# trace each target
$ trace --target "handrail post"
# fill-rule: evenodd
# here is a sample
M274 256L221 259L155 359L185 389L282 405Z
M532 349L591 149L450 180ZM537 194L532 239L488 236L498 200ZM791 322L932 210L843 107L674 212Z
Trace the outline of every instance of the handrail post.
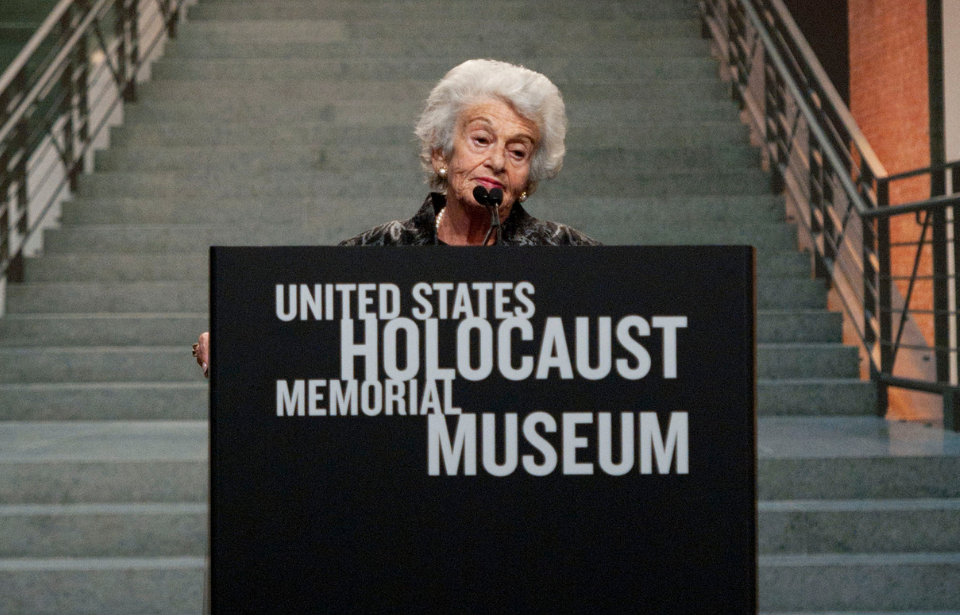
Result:
M6 273L7 280L11 282L24 282L23 242L27 235L29 221L28 206L28 192L27 173L29 153L28 149L30 136L30 115L26 114L16 123L16 127L11 136L13 156L9 158L5 167L9 177L2 187L4 200L10 198L11 187L14 189L13 203L7 202L7 226L5 235L7 255L10 259ZM27 75L25 70L17 76L15 89L18 93L16 100L22 99L27 90ZM19 244L14 251L14 238L19 238Z
M12 181L10 166L11 162L10 148L0 146L0 263L9 259L12 241L11 232L12 221L11 202L9 198L9 192ZM23 94L21 74L22 70L11 86L0 93L0 124L6 123L12 109Z
M708 15L712 10L712 8L709 0L700 0L701 11L699 16L700 18L700 34L701 38L707 40L711 38L711 32L708 21Z
M123 100L127 102L134 102L136 98L136 87L135 72L139 51L136 0L116 0L115 10L116 14L116 25L115 29L118 42L117 55L118 76L120 80L118 87L122 93Z
M744 64L741 57L741 48L739 40L743 30L743 23L738 12L738 0L730 0L727 4L727 33L728 67L731 77L731 94L741 110L744 108L745 102L740 88L746 83L742 68Z
M763 115L763 127L764 153L771 175L771 186L775 187L777 183L775 178L778 173L776 157L775 114L773 102L774 98L773 89L775 85L775 68L768 53L763 54L763 83L761 96Z
M934 330L934 347L937 381L950 383L950 329L949 298L947 228L945 209L938 209L931 212L932 229L932 255ZM943 196L944 181L941 175L941 181L934 184L940 186L931 190L931 196Z
M64 169L69 179L69 185L71 192L77 189L77 177L75 159L75 140L76 100L77 94L75 86L75 81L77 69L77 54L72 54L60 76L60 87L62 91L62 97L60 103L60 115L63 119L62 136L63 142L61 152ZM60 27L64 40L68 39L73 32L75 21L73 10L67 10L61 18Z
M77 68L77 73L74 85L77 97L77 108L76 131L78 141L82 148L90 139L90 103L89 96L90 74L90 62L87 36L83 36L78 42L75 57ZM85 171L84 158L82 155L75 163L75 167L71 181L71 190L75 190L74 186L78 181L79 175Z
M830 205L826 194L828 179L823 163L822 152L816 135L810 134L808 138L808 153L809 175L808 187L809 193L809 222L811 237L811 242L819 242L820 250L812 249L815 277L830 280L829 262L835 258L831 243L828 239L828 226L832 220L827 211Z
M768 131L772 131L773 146L775 153L771 158L771 189L776 194L782 194L786 187L784 174L780 164L787 165L787 158L786 141L787 137L782 119L785 115L784 82L778 71L773 70L772 78L767 81L772 86L771 97L772 108L769 116L772 126L768 126Z
M893 375L895 359L893 346L892 299L890 228L890 219L886 216L881 216L876 219L875 256L877 271L873 273L870 263L874 263L874 255L870 254L874 241L867 241L868 237L865 227L864 237L864 303L873 302L874 291L877 299L874 309L879 329L879 369L881 374ZM889 402L888 385L874 378L877 386L877 417L885 417ZM877 207L885 207L889 205L889 183L886 178L876 178ZM864 226L870 226L870 219L864 219ZM875 284L875 292L870 286L871 280ZM866 325L867 332L871 331L872 327ZM865 176L869 177L868 172L864 172Z
M130 91L129 98L124 98L129 102L134 102L137 98L137 90L136 79L140 61L140 29L139 18L140 12L139 8L140 0L130 0L128 20L131 38L130 63L131 69L128 87Z
M950 209L952 220L952 238L951 246L953 257L953 270L950 274L953 283L954 311L950 316L954 325L953 330L954 334L950 348L953 353L960 352L960 311L960 306L956 305L956 296L960 289L957 284L957 269L960 265L960 211L955 207ZM956 167L951 170L950 195L960 195L960 167ZM947 382L957 386L960 368L960 356L956 356L953 366L954 371ZM956 430L960 430L959 425Z
M167 34L170 39L176 38L179 19L181 9L179 0L163 0L163 14L166 21Z
M948 387L943 394L943 412L944 418L943 425L944 429L949 429L955 431L960 431L960 401L960 389L953 387Z

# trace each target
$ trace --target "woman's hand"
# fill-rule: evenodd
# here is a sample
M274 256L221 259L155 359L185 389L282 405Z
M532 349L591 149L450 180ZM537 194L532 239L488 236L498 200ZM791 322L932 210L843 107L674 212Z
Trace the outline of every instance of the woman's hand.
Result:
M198 364L202 369L205 377L209 378L209 355L210 339L209 332L204 332L199 337L198 342L193 345L193 355L196 359Z

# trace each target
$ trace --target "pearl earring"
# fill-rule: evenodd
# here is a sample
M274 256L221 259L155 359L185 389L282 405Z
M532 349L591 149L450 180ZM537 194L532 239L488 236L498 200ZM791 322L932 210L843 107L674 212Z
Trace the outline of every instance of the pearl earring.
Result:
M437 174L440 179L441 180L445 180L448 172L446 167L440 167L442 168L438 169Z
M521 204L527 200L528 196L526 191L524 191L518 196L518 200Z

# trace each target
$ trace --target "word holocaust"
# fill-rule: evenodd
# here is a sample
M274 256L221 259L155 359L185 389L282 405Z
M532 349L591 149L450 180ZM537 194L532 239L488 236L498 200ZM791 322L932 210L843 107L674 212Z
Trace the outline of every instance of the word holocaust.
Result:
M558 470L564 475L591 475L599 472L620 477L635 469L641 474L657 474L689 474L688 414L684 412L671 412L665 440L656 412L620 413L620 438L614 438L612 413L569 412L560 414L560 426L554 415L539 410L525 416L521 424L517 413L464 414L451 418L457 423L452 436L447 416L434 414L428 417L428 475L457 476L462 471L463 475L474 476L478 473L478 441L480 446L481 467L487 474L498 477L509 476L519 469L533 476L546 476ZM520 432L535 453L520 456L518 439ZM581 433L595 433L594 441ZM497 423L503 423L499 439ZM478 440L477 416L481 422ZM614 446L617 439L619 446L616 452Z

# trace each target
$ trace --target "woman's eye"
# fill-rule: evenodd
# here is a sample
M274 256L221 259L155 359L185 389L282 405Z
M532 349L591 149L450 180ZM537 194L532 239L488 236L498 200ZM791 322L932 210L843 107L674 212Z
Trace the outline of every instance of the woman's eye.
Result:
M526 150L518 149L520 150L511 150L511 154L514 158L518 160L522 160L526 158L527 154Z

